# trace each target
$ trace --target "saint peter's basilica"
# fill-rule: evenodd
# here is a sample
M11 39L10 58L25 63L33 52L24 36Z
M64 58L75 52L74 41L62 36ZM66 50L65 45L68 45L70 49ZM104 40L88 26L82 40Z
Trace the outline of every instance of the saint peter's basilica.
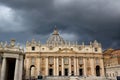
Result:
M26 44L25 51L22 50L19 45L15 45L15 40L11 40L11 41L9 44L0 42L0 77L1 79L0 80L10 80L9 78L11 78L11 80L29 80L29 79L33 80L39 78L37 77L41 75L45 80L97 80L104 80L111 79L116 80L117 78L115 77L120 76L120 50L109 49L104 51L103 51L101 43L100 44L97 40L89 42L89 44L85 44L84 42L81 42L81 44L78 44L78 42L73 42L64 40L59 33L59 31L55 28L53 32L48 39L45 44L40 43L40 41L36 41L35 39L30 40L32 41L27 41Z

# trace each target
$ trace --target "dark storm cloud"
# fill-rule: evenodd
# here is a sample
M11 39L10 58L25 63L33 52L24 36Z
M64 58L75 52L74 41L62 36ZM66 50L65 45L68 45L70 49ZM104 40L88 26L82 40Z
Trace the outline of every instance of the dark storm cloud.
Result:
M120 46L120 7L120 1L118 0L8 0L1 0L0 2L1 4L10 8L16 13L16 16L20 16L18 17L22 18L22 22L18 22L22 24L22 28L21 31L28 32L33 35L26 36L28 37L24 40L26 40L30 37L33 38L33 36L40 37L40 38L44 37L45 40L47 35L51 33L55 25L57 25L58 29L59 29L61 34L63 34L63 38L64 37L68 36L68 38L66 39L75 38L77 39L74 39L80 41L80 44L82 41L86 41L86 42L97 39L98 41L102 43L104 48L114 47L115 48L119 48ZM69 34L71 34L71 37L69 38ZM45 42L44 40L41 41ZM15 26L14 24L13 27ZM19 34L22 35L24 34Z

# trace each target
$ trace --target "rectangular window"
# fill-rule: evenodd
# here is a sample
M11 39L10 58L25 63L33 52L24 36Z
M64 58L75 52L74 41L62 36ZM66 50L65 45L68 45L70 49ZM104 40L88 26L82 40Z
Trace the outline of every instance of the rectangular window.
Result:
M79 64L83 64L83 58L79 58Z
M49 64L54 64L54 58L50 57L49 60Z
M69 59L68 58L64 58L64 64L69 64Z
M31 63L33 66L35 62L35 58L33 58L35 57L31 58Z
M33 52L35 49L35 47L32 47Z
M96 59L96 63L98 66L99 62L99 59Z
M98 48L95 48L95 52L99 51L98 50Z

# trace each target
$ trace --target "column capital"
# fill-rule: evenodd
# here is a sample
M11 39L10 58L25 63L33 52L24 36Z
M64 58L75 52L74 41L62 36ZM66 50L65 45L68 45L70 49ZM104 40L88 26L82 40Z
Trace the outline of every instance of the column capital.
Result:
M85 59L88 57L83 57Z
M16 58L16 60L20 60L20 58Z
M6 59L6 57L4 56L1 58Z
M74 58L79 58L76 56L74 56Z
M45 58L50 58L47 56L45 56Z

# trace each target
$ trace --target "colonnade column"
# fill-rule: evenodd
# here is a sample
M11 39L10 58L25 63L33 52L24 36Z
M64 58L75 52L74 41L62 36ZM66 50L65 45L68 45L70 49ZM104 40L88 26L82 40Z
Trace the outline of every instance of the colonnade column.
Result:
M23 56L21 56L20 62L19 75L19 80L23 80L22 79L23 67Z
M46 57L46 76L48 76L48 57Z
M5 80L6 68L6 59L7 58L3 57L2 65L1 72L1 79L0 77L1 80Z
M74 57L74 74L76 77L76 57Z
M84 76L88 75L86 73L87 70L86 69L86 58L83 58L84 70L83 69L84 73Z
M71 57L69 57L69 76L71 76Z
M91 58L90 60L91 68L92 76L95 76L95 63L94 58Z
M64 76L64 60L62 56L62 76Z
M18 69L19 71L19 59L17 57L16 60L15 69L14 80L18 80L18 75L19 73Z
M59 73L59 61L57 56L56 62L57 60L57 64L55 65L57 65L57 69L56 70L57 74L56 74L58 77Z

